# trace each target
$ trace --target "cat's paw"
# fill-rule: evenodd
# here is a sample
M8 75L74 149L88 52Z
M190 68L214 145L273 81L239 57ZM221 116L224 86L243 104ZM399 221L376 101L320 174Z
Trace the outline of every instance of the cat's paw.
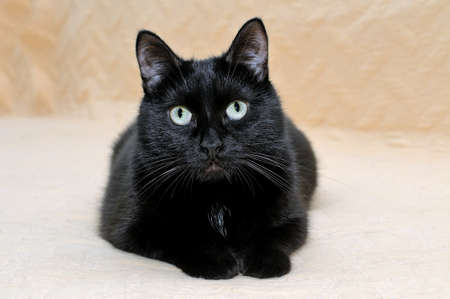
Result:
M211 279L229 279L239 274L239 268L237 263L235 259L231 254L227 253L222 253L214 255L197 255L187 258L184 262L176 264L182 271L191 276L200 278Z
M291 265L288 255L279 250L271 249L267 249L259 252L255 251L251 254L247 256L244 262L245 266L244 275L249 276L260 278L265 278L278 277L282 276L286 274L290 271Z

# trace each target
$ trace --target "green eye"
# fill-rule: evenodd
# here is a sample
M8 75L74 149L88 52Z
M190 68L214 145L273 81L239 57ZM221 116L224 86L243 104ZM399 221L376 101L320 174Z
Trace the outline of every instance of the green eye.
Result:
M238 101L238 100L230 103L226 110L226 113L228 117L232 120L238 120L245 116L246 112L247 114L248 107L246 103L242 101Z
M182 106L176 106L172 108L171 109L169 113L171 119L175 124L180 125L186 125L190 122L192 117L192 113L186 108Z

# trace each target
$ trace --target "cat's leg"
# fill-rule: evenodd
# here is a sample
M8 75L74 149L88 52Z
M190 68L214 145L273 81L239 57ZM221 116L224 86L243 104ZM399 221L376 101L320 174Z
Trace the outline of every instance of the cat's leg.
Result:
M189 275L209 279L226 279L231 278L239 274L239 268L232 252L225 242L214 235L207 234L200 237L189 238L189 233L184 233L169 231L164 231L160 222L152 222L148 219L145 221L123 224L117 227L107 238L116 248L143 256L173 264Z
M287 223L273 228L269 230L261 231L253 237L242 251L240 255L242 259L243 268L242 271L244 275L261 278L279 277L289 273L291 266L289 255L295 250L304 244L307 234L307 225L306 218L299 218L297 219L292 219Z
M206 244L192 246L193 244L183 250L177 250L174 259L174 264L187 274L194 277L199 277L207 279L229 279L239 274L239 267L235 258L231 250L226 246Z

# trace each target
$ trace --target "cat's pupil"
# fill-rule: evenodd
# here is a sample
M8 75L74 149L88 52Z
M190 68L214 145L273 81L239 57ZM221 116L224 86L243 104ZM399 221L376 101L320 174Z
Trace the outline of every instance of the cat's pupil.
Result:
M240 106L238 102L235 102L234 105L236 112L239 112L240 110Z
M179 118L181 118L183 113L182 109L180 107L177 112Z

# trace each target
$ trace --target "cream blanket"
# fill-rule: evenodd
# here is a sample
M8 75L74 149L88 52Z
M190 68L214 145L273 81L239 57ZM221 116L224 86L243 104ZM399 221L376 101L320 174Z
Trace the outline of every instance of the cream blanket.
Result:
M450 258L450 158L447 144L435 136L365 134L331 129L312 129L307 131L317 151L320 162L320 185L310 212L311 228L307 245L293 255L293 272L279 279L260 280L241 276L228 281L209 281L189 277L173 266L116 250L96 235L99 204L106 178L111 142L125 123L110 120L94 121L63 119L5 119L0 119L0 298L221 298L225 297L262 298L450 298Z

